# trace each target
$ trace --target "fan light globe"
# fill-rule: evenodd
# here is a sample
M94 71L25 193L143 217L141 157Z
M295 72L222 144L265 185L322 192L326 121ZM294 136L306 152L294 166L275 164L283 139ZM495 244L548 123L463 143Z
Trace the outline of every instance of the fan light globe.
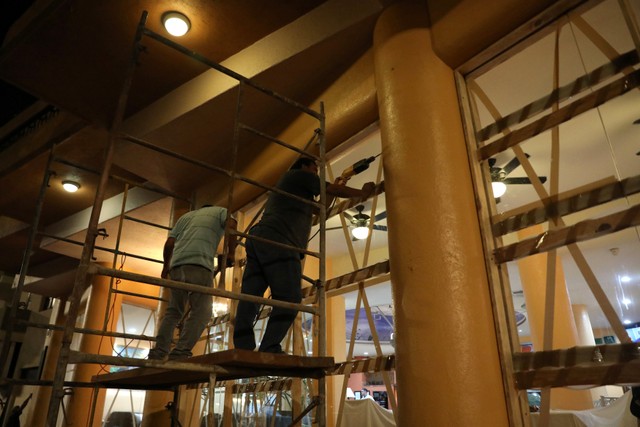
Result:
M353 237L359 240L363 240L367 238L369 233L369 228L364 226L358 226L352 230L352 233Z
M507 188L505 184L502 182L494 182L496 181L492 182L492 189L494 197L494 198L498 198L505 194Z
M182 36L188 32L190 28L190 22L188 18L184 15L178 12L166 12L162 17L162 21L164 26L168 33L174 36L178 37Z
M77 192L80 187L81 186L77 183L72 181L64 181L63 180L62 185L65 191L72 193Z

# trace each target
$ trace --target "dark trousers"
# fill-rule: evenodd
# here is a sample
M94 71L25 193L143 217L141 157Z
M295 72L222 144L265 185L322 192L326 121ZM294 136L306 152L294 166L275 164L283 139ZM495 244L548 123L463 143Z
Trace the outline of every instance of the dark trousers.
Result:
M249 295L262 296L269 287L273 299L295 303L301 303L301 265L299 253L272 245L248 239L246 247L247 257L247 264L244 271L241 292ZM259 350L265 352L282 352L281 343L297 315L297 311L283 308L273 307ZM259 308L258 304L240 301L237 308L234 332L234 348L253 350L256 346L255 337L253 327ZM271 240L277 240L280 236L268 229L258 226L253 229L251 234Z

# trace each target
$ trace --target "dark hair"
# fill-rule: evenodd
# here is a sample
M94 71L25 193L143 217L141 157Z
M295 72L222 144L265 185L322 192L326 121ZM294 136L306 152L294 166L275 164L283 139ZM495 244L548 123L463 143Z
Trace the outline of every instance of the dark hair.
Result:
M290 170L293 170L300 169L304 166L309 166L307 165L315 164L315 160L309 157L299 157L290 168Z

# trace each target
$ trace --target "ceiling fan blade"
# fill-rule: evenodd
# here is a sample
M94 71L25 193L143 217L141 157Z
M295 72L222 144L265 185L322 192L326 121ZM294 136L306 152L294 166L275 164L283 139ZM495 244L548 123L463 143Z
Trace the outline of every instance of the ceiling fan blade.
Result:
M502 169L504 172L506 176L519 166L521 165L521 164L518 158L516 157L515 157L505 165ZM525 155L528 159L530 157L529 155L525 153Z
M387 226L381 225L373 225L373 229L383 231L387 231Z
M520 184L531 184L531 182L529 178L525 177L514 177L512 178L505 178L502 182L507 185Z
M388 212L384 211L378 214L374 217L374 222L380 221L380 220L388 218L387 217L387 213Z
M342 214L348 221L353 222L355 221L352 215L345 211L346 212L342 212Z
M343 227L341 226L336 226L338 227L334 227L326 228L325 231L330 231L339 229L343 229Z
M507 185L518 184L531 184L531 180L529 178L525 177L514 177L510 178L506 178L501 182L503 182ZM541 183L545 183L547 181L547 177L545 176L540 176L538 177Z

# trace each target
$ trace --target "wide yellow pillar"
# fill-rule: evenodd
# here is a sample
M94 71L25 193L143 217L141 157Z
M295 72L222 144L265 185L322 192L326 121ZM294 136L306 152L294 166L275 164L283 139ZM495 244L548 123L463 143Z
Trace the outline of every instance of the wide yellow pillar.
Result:
M91 411L94 389L78 387L73 389L73 393L66 408L67 426L87 426L100 427L102 423L102 415L106 393L104 389L96 390L97 396L92 424L88 424L91 416ZM89 292L88 300L86 306L83 328L98 330L102 330L104 325L106 308L108 303L108 297L111 277L103 276L94 276ZM81 338L79 352L86 353L107 355L112 356L111 340L98 335L85 334ZM74 381L83 382L90 382L93 376L104 372L103 367L95 364L77 364L74 376ZM118 319L121 309L121 297L111 302L113 309L109 312L113 319ZM109 322L108 325L115 325L117 322Z
M346 360L346 328L345 305L344 297L340 296L337 296L327 299L326 309L327 329L327 354L333 357L337 364ZM342 393L342 388L344 380L344 375L337 375L333 376L327 376L326 393L327 427L332 427L336 424Z
M546 289L547 277L548 253L542 253L524 258L518 261L518 267L523 288L534 351L543 351ZM555 263L555 271L553 275L555 281L554 298L552 349L557 349L573 347L580 344L561 261L558 257ZM591 395L588 390L576 390L564 388L554 388L551 392L551 398L550 405L551 409L568 409L580 410L592 408ZM523 239L537 235L543 232L542 226L535 226L518 232L519 239Z
M399 425L408 426L507 426L508 418L483 251L453 73L432 51L426 11L421 4L402 3L389 7L380 17L374 33L374 55L383 149L391 274L395 309L396 349Z

